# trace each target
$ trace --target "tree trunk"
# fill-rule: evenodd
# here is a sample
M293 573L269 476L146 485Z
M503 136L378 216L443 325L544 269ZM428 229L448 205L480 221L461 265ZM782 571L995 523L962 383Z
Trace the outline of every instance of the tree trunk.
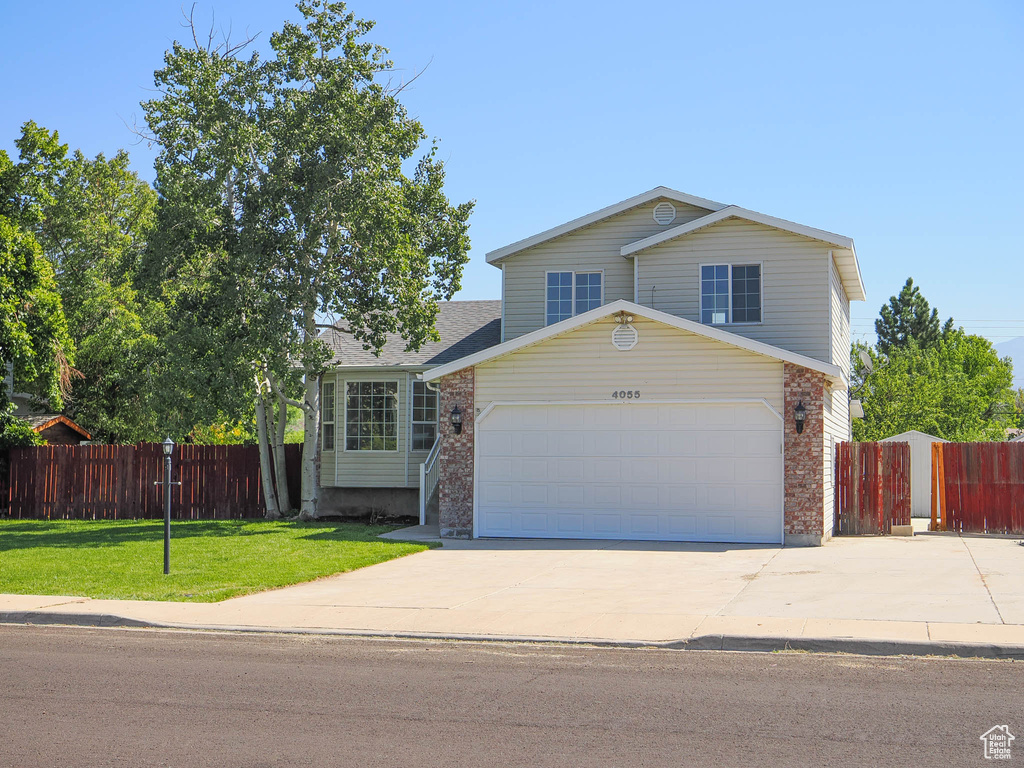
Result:
M267 519L279 519L281 515L272 477L271 453L268 441L267 418L262 384L258 382L256 396L256 412L262 487L264 494Z
M320 422L320 384L319 375L308 371L304 375L304 444L302 462L300 520L314 520L317 515L318 491L318 480L316 472Z
M281 513L290 512L292 508L288 486L288 482L284 442L287 423L287 404L283 398L278 397L278 414L275 432L274 449L274 459L277 499Z

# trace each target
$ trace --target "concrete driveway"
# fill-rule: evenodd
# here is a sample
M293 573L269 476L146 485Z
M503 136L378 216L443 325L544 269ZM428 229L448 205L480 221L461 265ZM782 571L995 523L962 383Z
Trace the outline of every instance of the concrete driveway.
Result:
M1020 637L1023 627L996 627L991 625L1024 624L1024 546L1009 538L962 538L949 534L929 534L906 538L884 537L840 538L818 548L788 548L742 545L561 541L487 540L446 542L446 546L321 581L238 598L219 604L221 619L265 614L269 623L457 634L672 638L712 632L798 632L806 636L836 633L853 620L848 632L870 637L872 622L885 622L886 632L931 640L938 625L983 625L989 634L1002 628Z

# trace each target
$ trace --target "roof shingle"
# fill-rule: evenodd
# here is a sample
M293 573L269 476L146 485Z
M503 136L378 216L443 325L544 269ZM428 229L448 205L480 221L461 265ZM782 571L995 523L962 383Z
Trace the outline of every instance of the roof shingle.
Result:
M389 334L379 357L346 332L329 328L321 337L334 353L329 365L342 367L357 366L432 366L447 363L483 350L500 343L501 325L501 300L496 300L439 302L436 326L441 341L426 341L418 351L405 351L406 341L398 334Z

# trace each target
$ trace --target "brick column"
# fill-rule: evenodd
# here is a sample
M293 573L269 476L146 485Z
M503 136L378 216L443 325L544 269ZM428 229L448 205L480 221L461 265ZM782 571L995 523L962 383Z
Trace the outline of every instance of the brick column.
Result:
M442 378L440 382L440 438L442 442L439 458L439 520L440 536L450 538L473 538L473 505L475 390L474 368L467 368ZM462 433L456 436L450 421L451 411L457 404L462 414Z
M826 378L822 373L786 362L784 366L784 492L785 502L784 511L785 545L821 545L825 537L823 469L824 465L824 433L823 412ZM794 411L801 401L806 409L806 419L802 433L796 434Z

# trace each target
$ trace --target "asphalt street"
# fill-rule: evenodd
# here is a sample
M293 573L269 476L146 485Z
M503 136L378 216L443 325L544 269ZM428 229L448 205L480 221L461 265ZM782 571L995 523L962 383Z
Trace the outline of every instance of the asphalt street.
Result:
M335 637L0 626L0 766L246 766L704 766L986 765L979 736L997 723L1020 735L1014 760L1024 761L1024 663L1005 661L614 649L569 646L375 640Z

